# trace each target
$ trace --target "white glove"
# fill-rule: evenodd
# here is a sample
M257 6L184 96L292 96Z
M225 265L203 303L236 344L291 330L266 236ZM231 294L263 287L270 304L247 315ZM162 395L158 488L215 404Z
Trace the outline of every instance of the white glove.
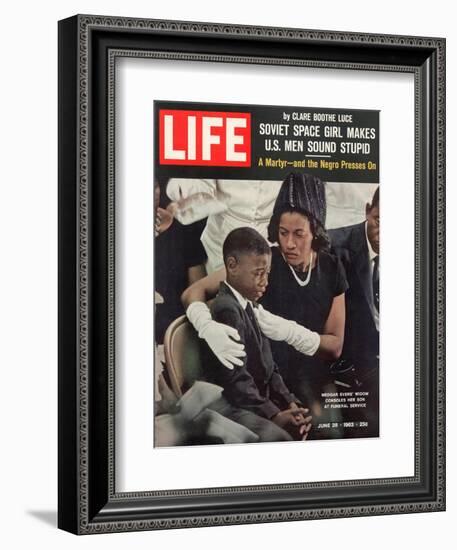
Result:
M279 341L285 341L299 352L305 355L313 356L319 348L320 342L320 338L319 334L308 329L298 324L294 321L288 320L273 314L266 310L260 305L254 309L262 333L272 340Z
M215 192L216 186L213 182L204 180L192 179L183 180L178 178L174 178L169 181L167 185L166 192L168 196L171 200L176 202L182 199L185 199L190 196L202 192L213 194Z
M227 325L217 322L212 319L210 311L204 302L194 302L186 309L186 315L191 323L197 331L200 338L204 339L218 359L227 369L232 369L236 366L242 366L243 362L240 358L245 357L244 344L234 342L241 340L237 330Z

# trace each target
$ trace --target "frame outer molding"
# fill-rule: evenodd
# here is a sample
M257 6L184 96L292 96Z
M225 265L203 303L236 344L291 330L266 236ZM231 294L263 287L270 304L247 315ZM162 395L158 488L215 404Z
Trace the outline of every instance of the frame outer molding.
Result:
M67 77L73 68L77 74L77 97L72 98L71 93L59 88L60 102L74 101L77 115L74 149L76 193L76 272L71 275L77 279L76 297L66 316L62 303L59 307L59 334L64 331L64 325L74 311L78 334L76 362L73 366L76 378L75 388L76 426L77 441L73 447L77 449L77 462L65 465L62 460L72 460L59 449L59 473L61 486L65 476L72 475L76 481L75 506L71 515L67 509L63 514L63 505L71 496L67 489L59 490L59 527L80 534L267 522L434 511L445 509L445 269L445 39L436 38L325 31L194 22L168 21L131 18L79 15L60 22L59 48L71 50L70 28L77 45L74 65L67 68L67 74L60 56L59 68ZM435 48L436 80L436 95L435 112L437 135L434 147L436 158L436 202L433 213L437 230L436 240L432 245L436 250L436 261L432 275L436 282L436 304L437 318L435 350L437 377L436 395L432 399L436 412L436 446L433 451L437 466L436 479L436 498L430 502L326 508L258 513L239 513L181 518L126 521L99 521L89 517L88 485L89 429L88 385L89 371L89 260L90 244L88 179L90 170L89 159L89 78L90 43L91 31L95 29L148 32L167 35L177 33L197 36L208 35L231 38L250 37L256 39L284 39L295 42L316 41L339 44ZM71 179L64 174L66 168L62 164L71 154L59 150L59 172L60 188ZM59 397L59 414L67 417L73 405L63 403ZM59 387L62 388L62 362L66 360L65 350L59 351ZM61 273L68 275L63 265L63 244L59 243L59 268ZM65 236L72 232L65 226L59 214L59 232ZM337 62L340 68L359 68L359 64ZM59 200L60 207L65 206L70 199L62 196ZM63 431L63 420L59 420L59 438ZM128 494L131 499L140 498L142 494ZM65 116L60 105L59 119ZM376 66L365 66L365 69L377 70ZM64 25L68 34L64 39ZM416 170L416 185L419 178Z

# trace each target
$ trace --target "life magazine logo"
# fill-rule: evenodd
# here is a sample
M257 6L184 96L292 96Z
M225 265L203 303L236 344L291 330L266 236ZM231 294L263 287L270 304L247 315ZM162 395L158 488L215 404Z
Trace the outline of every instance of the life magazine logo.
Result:
M185 110L172 110L160 109L159 114L159 150L160 154L159 161L161 165L171 165L237 167L251 167L251 113Z

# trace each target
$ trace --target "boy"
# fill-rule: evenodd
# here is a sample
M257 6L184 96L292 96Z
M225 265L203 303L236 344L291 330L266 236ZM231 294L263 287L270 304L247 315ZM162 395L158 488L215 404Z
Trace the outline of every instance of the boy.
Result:
M278 371L273 359L268 339L262 334L253 311L257 301L263 294L267 285L271 262L271 253L268 243L258 232L251 228L243 227L230 232L223 243L223 256L227 274L226 282L221 283L219 292L211 306L212 320L228 325L237 330L246 353L242 366L229 369L222 365L215 355L205 346L205 372L209 380L223 387L223 398L211 407L230 419L243 425L259 436L259 441L289 441L295 439L305 439L311 426L311 417L307 417L308 410L298 406L294 397L286 387Z

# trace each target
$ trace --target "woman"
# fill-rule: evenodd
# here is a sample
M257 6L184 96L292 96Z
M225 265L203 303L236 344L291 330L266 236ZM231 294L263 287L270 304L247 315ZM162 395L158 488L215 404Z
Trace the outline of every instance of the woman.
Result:
M338 420L338 416L326 414L337 409L328 408L325 412L322 406L322 393L334 391L329 374L329 363L337 359L341 353L344 338L345 308L344 296L347 286L343 268L338 260L328 253L328 239L324 228L326 212L325 185L320 179L308 174L291 173L287 176L280 188L268 229L270 243L279 245L272 247L272 261L268 287L260 302L263 307L259 309L258 320L263 333L272 340L273 355L287 386L307 406L312 410L314 427L309 437L340 437L341 430L331 430L319 425ZM193 305L197 301L204 301L214 296L225 277L223 269L189 287L183 294L183 302L187 309L188 317L218 357L225 354L225 359L236 365L242 352L240 345L226 337L223 326L216 326L204 304ZM296 337L288 340L297 344L298 351L283 341L282 322L275 315L295 322L309 330L305 332L295 331ZM310 330L320 336L317 351L312 347L312 355L307 355L306 346L302 347L296 338L306 338Z
M268 289L261 302L267 311L293 321L320 335L320 344L316 354L311 356L301 353L283 341L272 342L274 358L288 387L305 403L311 407L314 420L314 437L320 431L328 436L335 436L337 431L318 428L324 421L322 393L334 391L328 368L329 362L336 360L341 354L344 339L345 309L344 293L348 288L343 268L340 262L328 252L329 244L325 228L326 207L325 196L325 186L321 180L310 175L292 173L285 179L278 195L268 230L268 236L271 243L280 245L272 248L272 263ZM259 323L264 333L274 340L274 334L268 333L268 324L263 323L260 313ZM336 416L327 415L327 420L336 421Z

